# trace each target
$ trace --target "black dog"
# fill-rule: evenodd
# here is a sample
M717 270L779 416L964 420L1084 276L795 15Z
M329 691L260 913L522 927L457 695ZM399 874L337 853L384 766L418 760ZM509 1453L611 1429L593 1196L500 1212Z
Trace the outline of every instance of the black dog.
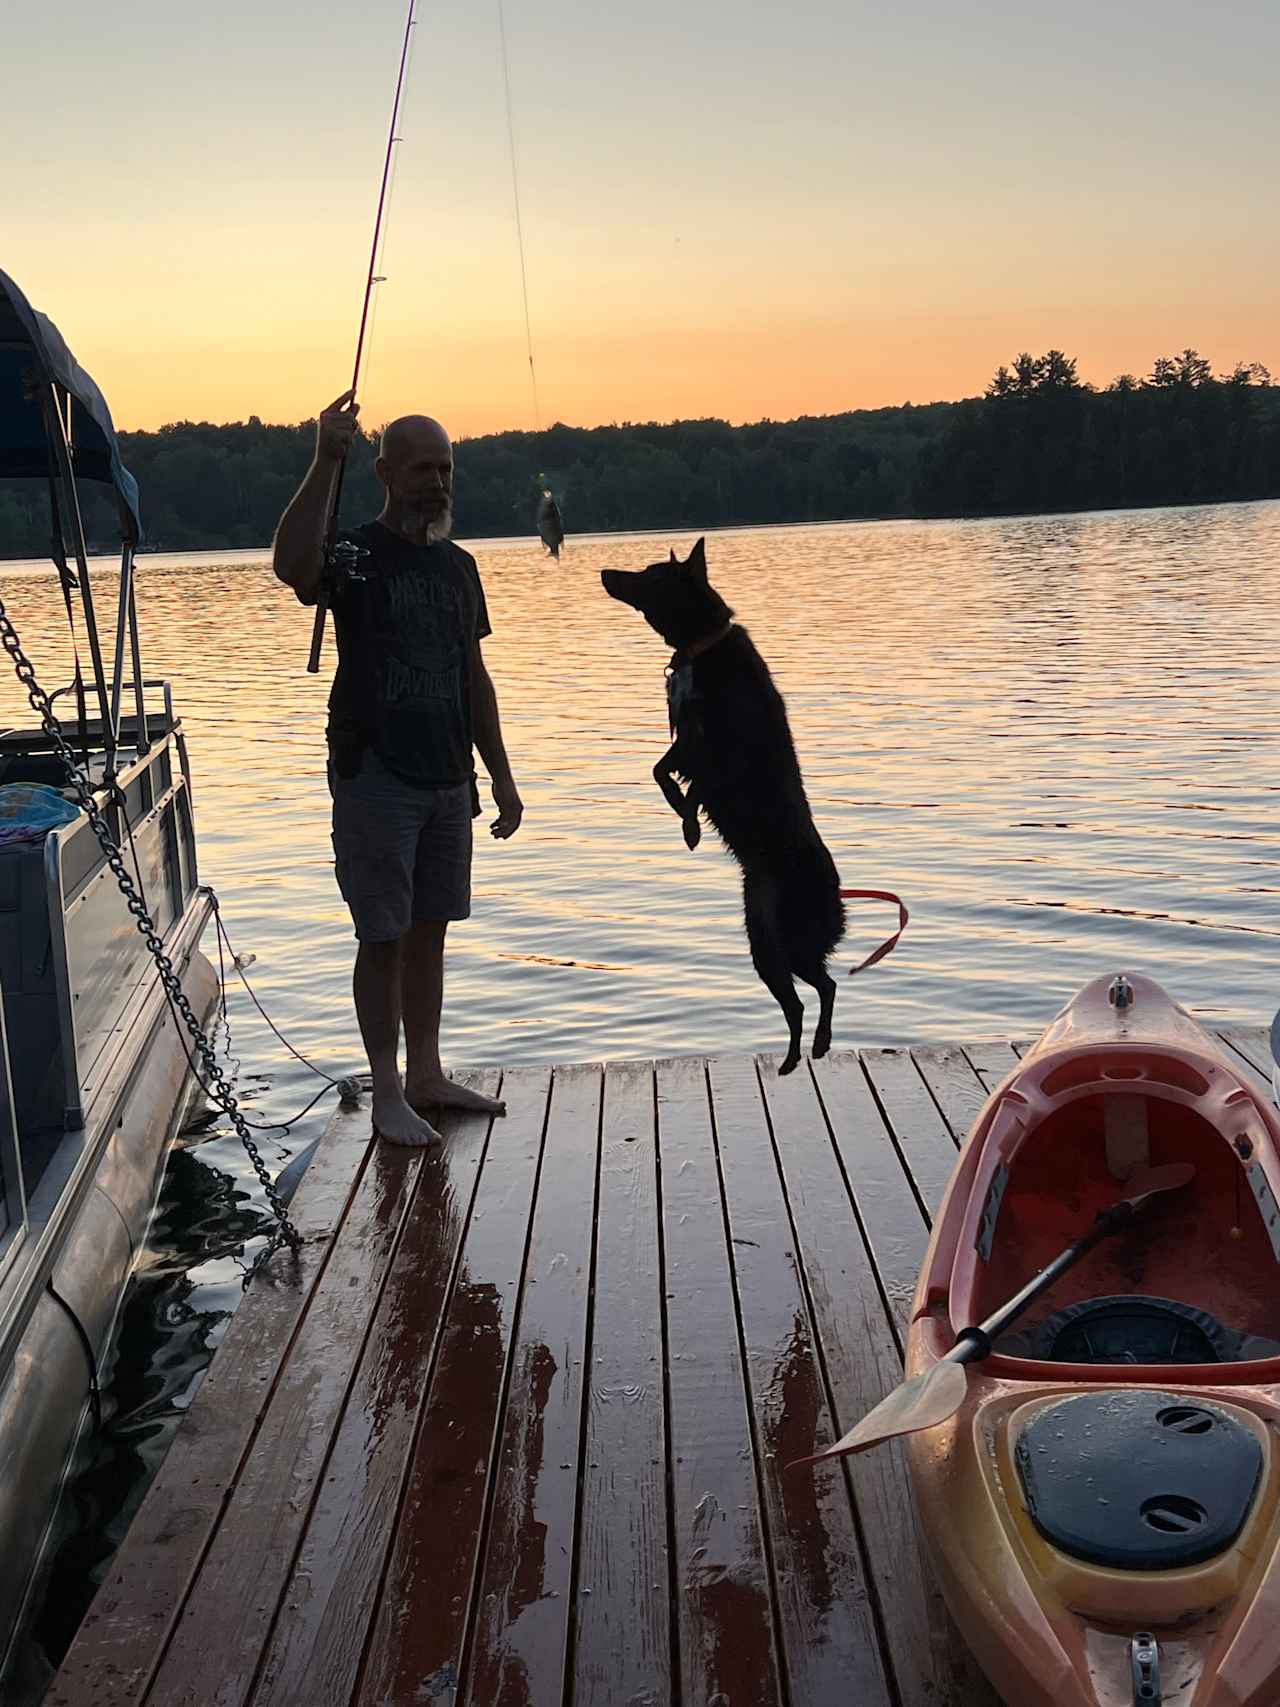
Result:
M835 865L813 823L783 702L766 665L745 630L734 622L732 610L708 584L704 542L700 540L684 563L674 557L639 572L604 571L601 579L608 594L638 610L674 650L667 687L673 743L652 773L668 802L682 821L686 843L692 850L700 839L699 809L704 811L742 867L746 930L756 971L782 1008L790 1030L789 1050L779 1072L791 1073L799 1062L803 1006L793 983L796 976L820 992L820 1015L812 1047L815 1058L828 1052L836 987L825 963L844 933L845 917ZM677 774L689 784L685 794L676 783Z

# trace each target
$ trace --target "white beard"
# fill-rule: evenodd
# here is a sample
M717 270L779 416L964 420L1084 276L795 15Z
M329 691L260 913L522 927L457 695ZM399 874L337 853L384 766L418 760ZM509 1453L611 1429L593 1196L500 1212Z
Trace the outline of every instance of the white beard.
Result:
M447 539L450 535L453 523L453 512L450 504L435 520L428 524L426 532L427 543L431 544Z

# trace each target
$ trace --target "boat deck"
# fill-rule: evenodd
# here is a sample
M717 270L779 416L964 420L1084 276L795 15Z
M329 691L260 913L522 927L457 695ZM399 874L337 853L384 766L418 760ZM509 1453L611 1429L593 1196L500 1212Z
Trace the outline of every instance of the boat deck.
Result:
M423 1157L369 1144L368 1112L336 1115L293 1203L306 1248L296 1264L282 1255L245 1300L47 1698L48 1707L355 1707L445 1703L543 1707L991 1707L994 1697L950 1625L921 1558L899 1449L784 1475L786 1463L831 1441L898 1381L909 1306L929 1232L962 1138L986 1093L1014 1064L1015 1044L840 1052L779 1081L774 1060L738 1057L478 1072L471 1081L508 1098L506 1119L453 1118L444 1150ZM1219 1033L1266 1082L1270 1054L1261 1027Z

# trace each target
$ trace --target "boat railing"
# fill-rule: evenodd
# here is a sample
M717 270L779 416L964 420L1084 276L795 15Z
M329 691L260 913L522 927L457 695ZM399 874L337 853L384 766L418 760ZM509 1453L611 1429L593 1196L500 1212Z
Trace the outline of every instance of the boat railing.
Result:
M63 1071L63 1128L80 1126L112 1055L112 1040L124 1014L157 976L155 964L88 820L83 816L49 834L44 844L44 880L50 930ZM118 772L102 808L162 942L179 923L198 885L194 829L183 736L174 728Z
M19 1254L25 1239L27 1224L26 1203L13 1092L7 1033L2 1002L0 1002L0 1286Z
M0 948L0 1359L20 1326L7 1280L57 1248L58 1228L73 1213L102 1145L117 1127L115 1108L129 1089L131 1066L144 1059L143 1041L165 1012L167 1000L154 959L85 814L48 833L42 846L6 849L0 856L0 913L10 921ZM184 737L176 727L122 767L113 785L99 793L113 836L171 962L180 968L198 945L213 910L210 895L199 886ZM22 1069L15 1081L10 1062Z
M97 771L104 771L103 761L108 753L117 754L120 746L138 757L149 750L152 739L177 728L180 724L174 710L172 685L167 679L155 677L141 680L141 695L137 691L138 685L133 679L113 685L113 697L117 692L133 694L137 708L132 716L122 713L107 736L100 718L88 718L82 731L77 724L73 740L74 747L82 745L82 734L87 736L91 758L98 758ZM0 750L53 751L55 743L44 729L9 728L0 732ZM73 682L51 691L48 696L51 706L75 694L77 684ZM157 689L162 695L162 711L148 706L145 695Z

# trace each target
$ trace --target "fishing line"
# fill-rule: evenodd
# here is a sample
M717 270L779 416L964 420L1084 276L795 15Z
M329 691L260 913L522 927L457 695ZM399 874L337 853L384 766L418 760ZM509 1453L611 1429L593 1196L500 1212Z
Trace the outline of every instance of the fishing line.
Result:
M351 388L353 392L357 390L371 302L377 277L377 269L383 232L383 221L392 171L396 144L401 140L396 131L415 23L416 0L410 0L396 85L370 255L370 259L356 349Z
M532 392L535 431L540 432L540 413L537 380L534 359L527 281L527 272L522 220L516 143L512 103L508 51L503 0L497 0L498 15L515 218L518 245L527 352Z
M366 378L373 370L381 292L378 287L387 280L387 250L390 234L390 222L383 226L380 248L375 261L372 282L374 286L365 345L366 356L364 365ZM393 158L387 190L387 206L394 201L400 162L400 149L397 145ZM416 29L411 33L409 50L405 70L405 84L411 82L416 44ZM403 139L398 137L394 140L399 144Z
M403 39L376 214L350 390L354 404L359 377L377 271L384 216L396 145L399 141L397 125L415 21L416 0L410 0ZM326 565L334 563L338 519L346 462L345 456L338 466L334 482L326 531L325 552ZM318 592L310 655L307 666L308 673L318 673L328 605L328 589L323 581Z

